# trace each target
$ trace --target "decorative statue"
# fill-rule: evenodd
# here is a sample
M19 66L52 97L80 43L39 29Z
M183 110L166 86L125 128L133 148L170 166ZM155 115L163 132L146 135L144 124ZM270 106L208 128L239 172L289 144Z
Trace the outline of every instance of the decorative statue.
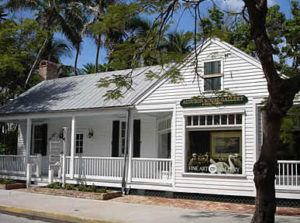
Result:
M197 166L198 164L198 160L197 155L198 154L194 153L193 152L192 157L189 162L188 165L191 166Z
M210 166L209 169L214 170L216 167L216 171L213 171L219 174L224 173L231 173L231 174L236 172L236 169L232 161L233 158L237 157L237 154L232 155L231 153L228 157L228 161L229 165L225 162L218 162L214 161L211 157L210 162L211 164L215 166Z

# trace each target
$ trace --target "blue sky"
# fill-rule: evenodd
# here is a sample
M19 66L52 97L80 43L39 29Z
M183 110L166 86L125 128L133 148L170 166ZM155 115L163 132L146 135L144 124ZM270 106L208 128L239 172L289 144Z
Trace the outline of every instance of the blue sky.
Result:
M176 31L174 30L181 31L181 30L188 31L193 31L194 27L194 21L192 16L189 11L178 10L180 11L173 17L175 22L171 27L170 31ZM92 39L88 38L84 38L84 39L78 61L78 68L82 68L83 65L87 63L95 63L96 47ZM243 6L243 0L214 0L220 8L229 11L235 11L240 12ZM291 17L290 11L291 5L291 0L270 0L267 2L271 5L277 4L281 6L281 11L285 13L287 18ZM65 57L61 58L63 64L68 65L74 65L75 49L70 57ZM213 0L211 0L201 4L202 17L206 15L207 8L210 8ZM105 58L106 54L105 49L101 49L99 60L100 64L104 63L106 59ZM26 12L18 12L18 17L27 17L31 14L25 11ZM64 39L63 35L57 35L57 37Z

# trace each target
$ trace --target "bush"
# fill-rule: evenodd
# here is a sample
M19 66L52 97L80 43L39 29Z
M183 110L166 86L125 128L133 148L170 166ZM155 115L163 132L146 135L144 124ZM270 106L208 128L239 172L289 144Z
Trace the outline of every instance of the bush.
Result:
M78 191L87 191L87 186L83 184L81 184L77 186Z
M57 182L55 182L50 184L49 183L46 187L48 188L55 189L61 189L62 188L62 184Z
M14 180L10 179L0 179L0 184L11 184L18 183Z
M99 188L99 190L98 188L96 192L99 193L106 193L107 192L106 188Z
M75 190L75 186L70 184L66 184L64 188L64 189L69 190Z

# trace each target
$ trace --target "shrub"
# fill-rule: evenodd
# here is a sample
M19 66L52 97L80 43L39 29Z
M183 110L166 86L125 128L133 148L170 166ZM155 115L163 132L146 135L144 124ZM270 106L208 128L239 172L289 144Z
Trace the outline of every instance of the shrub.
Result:
M50 184L49 183L46 187L48 188L55 189L61 189L62 188L62 184L57 182L55 182Z
M69 190L75 190L75 186L70 184L66 184L64 188L64 189Z
M99 193L106 193L107 192L106 188L99 188L99 190L98 188L96 192Z
M83 184L81 184L77 186L78 191L87 191L87 186Z
M16 181L11 179L0 179L0 184L12 184L16 183Z

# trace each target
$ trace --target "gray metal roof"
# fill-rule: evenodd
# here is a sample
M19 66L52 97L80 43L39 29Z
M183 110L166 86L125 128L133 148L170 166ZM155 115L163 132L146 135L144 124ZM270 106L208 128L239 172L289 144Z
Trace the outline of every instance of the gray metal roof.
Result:
M113 86L108 88L99 88L98 86L100 78L105 77L110 77L113 75L127 75L131 70L126 70L98 73L99 74L84 75L72 77L61 78L44 81L30 89L6 105L0 108L0 115L43 112L49 112L69 110L114 107L118 107L132 105L134 101L146 92L153 84L157 82L157 79L151 80L146 80L146 74L150 71L161 74L165 71L159 66L148 67L138 68L133 70L133 85L132 83L133 90L124 91L123 97L116 100L105 100L104 95L109 89L113 89Z

